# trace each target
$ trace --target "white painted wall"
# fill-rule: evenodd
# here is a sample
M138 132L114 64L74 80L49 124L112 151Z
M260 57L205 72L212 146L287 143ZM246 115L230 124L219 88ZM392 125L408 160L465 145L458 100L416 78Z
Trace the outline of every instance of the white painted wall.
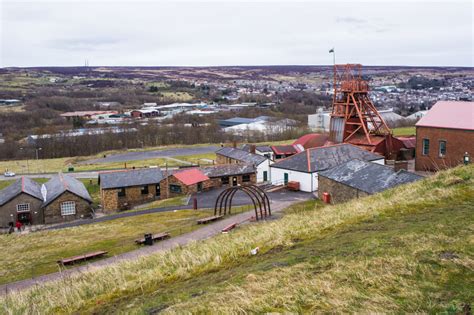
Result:
M267 160L263 162L259 165L257 167L257 183L259 183L263 182L264 178L264 171L267 171L268 180L272 180L271 179L270 165L274 163L273 162L267 159Z
M284 174L288 172L288 181L295 181L300 183L300 191L311 192L316 191L317 189L318 178L316 173L308 173L282 169L278 168L270 167L271 171L271 182L276 185L280 185L284 183Z

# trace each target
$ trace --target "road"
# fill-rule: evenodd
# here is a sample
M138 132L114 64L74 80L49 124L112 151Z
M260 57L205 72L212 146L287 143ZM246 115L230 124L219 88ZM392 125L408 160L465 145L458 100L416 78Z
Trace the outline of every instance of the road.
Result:
M215 145L210 145L208 146L200 146L185 148L177 148L157 150L136 152L130 152L110 155L103 158L93 159L80 162L80 164L93 164L100 163L123 162L141 160L157 158L170 158L178 156L187 156L191 155L213 153L219 149L219 147Z
M5 295L12 291L23 290L38 285L53 281L61 280L76 274L86 272L91 268L103 267L112 265L120 262L133 260L159 252L172 249L179 246L183 246L194 241L201 241L207 239L220 233L223 228L234 223L242 224L248 222L250 217L255 214L252 210L247 212L241 213L204 226L204 227L182 235L159 242L152 246L142 248L115 256L89 263L89 264L64 270L64 271L53 273L0 286L0 294ZM271 205L273 215L290 206L294 203L299 202L299 200L281 202L283 201L272 200ZM306 196L309 197L311 193Z

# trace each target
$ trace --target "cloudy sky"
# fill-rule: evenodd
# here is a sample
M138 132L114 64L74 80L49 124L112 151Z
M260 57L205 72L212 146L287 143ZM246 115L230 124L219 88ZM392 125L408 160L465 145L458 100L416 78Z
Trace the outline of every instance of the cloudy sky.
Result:
M337 63L355 62L367 65L396 65L473 66L473 5L471 0L437 1L315 1L189 1L110 1L73 1L65 0L42 1L0 0L0 66L79 66L88 58L90 66L104 65L119 66L133 65L154 66L166 65L185 66L227 65L328 64L333 62L328 50L335 46Z

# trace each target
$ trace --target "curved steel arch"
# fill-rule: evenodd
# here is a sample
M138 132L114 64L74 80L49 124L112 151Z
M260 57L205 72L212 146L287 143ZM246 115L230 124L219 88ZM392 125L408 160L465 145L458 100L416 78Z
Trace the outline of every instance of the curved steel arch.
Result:
M236 186L230 187L221 192L218 196L215 202L214 215L226 215L227 213L231 214L232 203L234 196L238 191L242 191L247 194L250 198L254 206L256 220L263 219L271 215L270 201L267 195L264 190L259 187L255 185L246 185L244 186Z

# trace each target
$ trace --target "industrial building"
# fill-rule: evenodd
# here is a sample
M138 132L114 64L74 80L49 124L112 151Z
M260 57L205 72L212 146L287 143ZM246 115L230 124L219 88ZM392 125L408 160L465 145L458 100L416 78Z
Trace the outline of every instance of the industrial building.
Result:
M446 101L439 101L420 119L416 125L416 149L415 168L419 171L435 171L451 167L461 164L465 160L470 160L474 155L474 102Z

